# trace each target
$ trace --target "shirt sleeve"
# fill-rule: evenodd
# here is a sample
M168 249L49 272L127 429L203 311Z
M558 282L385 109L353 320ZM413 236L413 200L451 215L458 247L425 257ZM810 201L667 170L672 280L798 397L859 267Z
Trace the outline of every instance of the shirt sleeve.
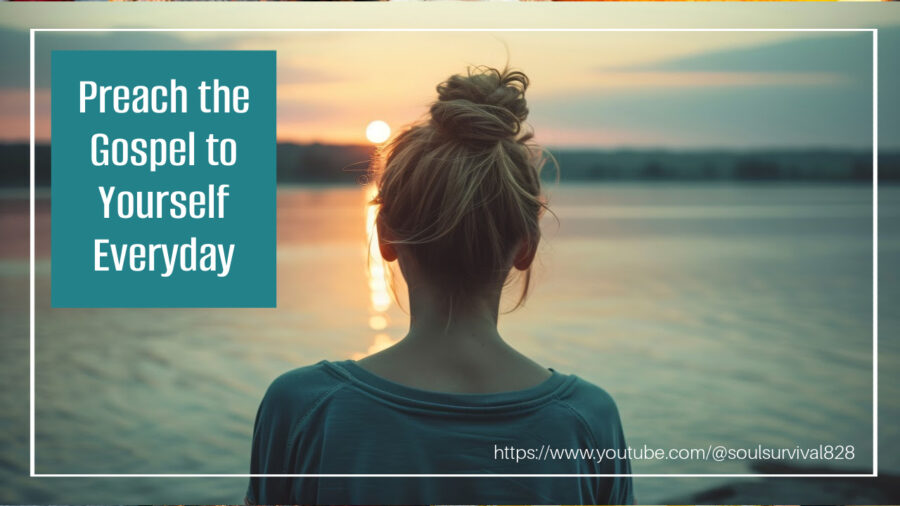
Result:
M250 474L290 474L294 472L293 467L288 461L288 448L292 426L290 414L285 410L287 402L284 381L280 378L269 387L258 408L254 426L251 453ZM282 503L290 503L290 478L281 478L251 477L244 501L249 505Z
M631 505L635 504L635 499L633 489L633 479L629 476L623 476L621 477L612 478L612 484L608 498L603 498L608 504L615 505ZM613 440L614 447L624 452L628 449L618 412L616 410L615 417L616 428ZM614 459L614 467L611 472L620 475L627 475L631 474L631 465L626 452L626 459Z
M572 400L573 405L577 406L576 410L583 416L593 437L594 444L601 450L615 450L615 454L626 458L605 458L597 467L598 474L631 475L631 464L628 458L627 447L623 427L617 405L613 399L605 390L585 381ZM618 476L614 477L598 477L595 489L598 496L593 498L596 504L626 505L634 504L633 482L631 476Z
M304 446L304 435L312 413L332 394L338 391L343 384L325 370L321 362L314 365L298 368L281 375L269 386L259 406L254 425L250 464L250 475L288 474L293 475L310 473L311 460L314 456L310 449ZM252 476L249 481L245 499L248 504L307 504L317 502L319 481L313 478Z

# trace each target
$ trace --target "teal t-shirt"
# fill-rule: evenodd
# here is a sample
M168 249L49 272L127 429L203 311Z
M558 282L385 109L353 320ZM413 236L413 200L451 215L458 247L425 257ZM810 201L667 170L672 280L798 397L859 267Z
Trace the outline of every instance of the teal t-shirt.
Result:
M411 388L374 375L350 360L339 362L324 361L283 374L268 389L256 415L250 474L631 474L629 460L558 457L558 451L569 449L625 449L626 445L617 408L611 397L602 389L577 377L552 371L551 377L539 385L523 390L492 394L451 394ZM631 477L491 477L365 478L255 477L250 480L246 501L256 504L634 504Z

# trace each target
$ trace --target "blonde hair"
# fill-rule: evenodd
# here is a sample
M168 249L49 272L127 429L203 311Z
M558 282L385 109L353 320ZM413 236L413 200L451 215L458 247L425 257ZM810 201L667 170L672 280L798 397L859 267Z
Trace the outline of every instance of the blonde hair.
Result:
M530 83L525 74L516 70L473 67L465 75L455 74L437 86L438 99L431 104L428 117L397 135L383 151L383 169L376 173L378 192L372 203L379 206L376 220L382 240L401 249L428 281L444 288L453 305L464 304L468 295L506 281L513 264L513 256L521 244L536 248L540 238L539 218L546 205L541 194L540 172L544 162L543 151L531 143L533 133L523 126L529 112L524 95ZM531 266L525 272L522 292L515 307L523 304L530 284Z

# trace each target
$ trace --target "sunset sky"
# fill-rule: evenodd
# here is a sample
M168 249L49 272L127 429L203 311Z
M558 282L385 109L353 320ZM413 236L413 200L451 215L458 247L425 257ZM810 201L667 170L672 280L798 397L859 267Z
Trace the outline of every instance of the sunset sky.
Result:
M147 32L139 33L41 33L37 35L38 138L49 137L49 54L52 49L275 49L278 53L278 133L281 141L344 143L365 143L366 124L381 119L395 129L422 116L435 95L434 86L450 74L463 71L469 63L502 66L507 62L529 74L533 84L528 94L537 140L548 146L709 148L828 147L868 149L871 145L872 111L872 38L870 33L777 32L318 32L219 32L215 33ZM28 139L27 18L0 21L0 44L4 69L25 68L24 72L4 72L0 77L0 140ZM882 29L882 54L887 53L886 43L894 41L900 51L900 28ZM144 20L148 26L170 26L162 20ZM897 121L888 118L886 128L893 128ZM897 70L883 65L882 74Z

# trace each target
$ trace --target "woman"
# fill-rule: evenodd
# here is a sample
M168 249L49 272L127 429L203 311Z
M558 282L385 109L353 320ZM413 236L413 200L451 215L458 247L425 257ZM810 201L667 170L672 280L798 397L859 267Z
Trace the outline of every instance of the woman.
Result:
M441 83L428 118L398 135L388 146L378 180L378 240L383 260L397 263L408 286L410 319L409 333L396 345L358 361L323 362L286 373L271 384L257 414L251 462L252 474L471 474L479 477L367 478L252 477L246 498L249 503L413 504L538 503L634 503L630 478L615 475L631 473L628 460L560 454L566 450L620 451L626 447L617 408L607 392L577 377L543 367L512 348L498 333L497 324L501 293L511 271L524 273L522 304L540 237L539 218L545 206L540 189L541 152L530 144L531 134L525 131L527 76L517 71L476 68ZM498 474L602 474L606 477L491 477Z

